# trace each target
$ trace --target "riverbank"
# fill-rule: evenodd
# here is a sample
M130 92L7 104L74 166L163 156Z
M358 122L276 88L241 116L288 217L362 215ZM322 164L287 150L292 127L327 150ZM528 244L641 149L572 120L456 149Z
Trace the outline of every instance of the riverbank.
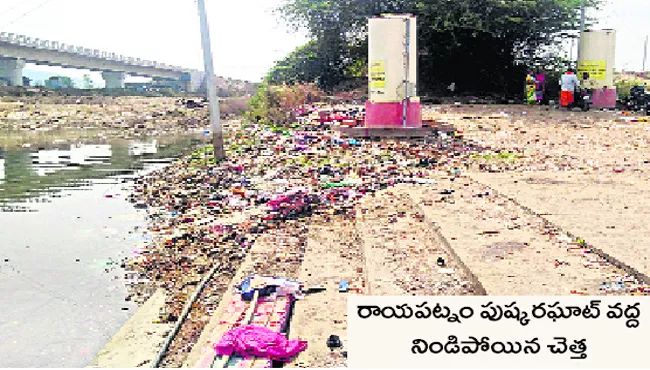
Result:
M636 158L618 149L649 140L647 126L617 122L618 116L613 112L569 113L537 107L503 106L441 106L427 109L426 115L454 125L462 134L458 136L443 135L424 142L347 140L317 122L314 113L299 130L234 122L228 126L228 160L219 164L207 164L201 151L141 180L134 201L145 202L151 206L150 230L158 239L130 264L154 286L166 289L168 302L158 321L173 324L202 277L217 262L223 267L200 296L163 362L164 368L190 364L207 343L208 333L225 293L239 281L231 280L239 268L249 274L278 275L326 287L324 295L313 295L297 303L290 335L309 339L310 349L296 359L295 366L333 366L346 364L341 351L330 352L324 344L331 332L345 338L344 297L337 290L338 281L349 281L351 294L483 294L558 295L645 294L644 262L625 259L625 254L641 253L636 245L629 251L607 246L607 239L599 239L564 219L551 217L539 208L539 193L529 192L520 197L502 183L486 181L525 173L541 170L546 178L573 176L588 170L595 178L587 187L620 172L619 163L635 158L635 170L645 171L639 150ZM600 211L586 207L581 216L586 226ZM623 228L624 219L608 219L611 229ZM562 202L558 190L548 196ZM632 239L646 237L630 229ZM142 300L149 294L136 290ZM321 312L325 303L332 311ZM593 161L607 164L593 167ZM609 134L605 140L597 132Z
M151 234L145 232L148 216L146 209L125 201L132 190L135 178L162 167L203 141L202 131L197 135L185 132L185 125L172 130L177 121L167 118L168 131L140 130L136 127L130 134L121 135L119 129L107 130L102 126L103 108L98 105L71 102L67 106L44 99L22 107L14 101L12 107L4 106L0 113L0 233L3 243L0 259L0 285L2 306L7 308L0 325L2 329L0 349L2 365L12 367L41 366L80 367L87 365L101 348L139 307L135 302L127 299L126 282L133 278L124 268L123 262L150 243ZM138 116L156 115L155 99L138 108ZM128 102L108 107L106 111L115 111L128 106ZM90 111L97 116L88 122L84 112ZM56 117L67 116L61 125L57 125Z
M201 133L210 126L207 122L208 108L198 99L194 99L199 104L188 104L188 99L173 98L82 96L50 96L46 97L0 97L0 130L3 134L0 138L0 148L15 145L30 145L29 136L34 133L41 134L51 132L72 138L89 133L105 139L129 139L156 136L167 136L175 134ZM245 112L247 99L243 98L229 98L221 103L222 120Z

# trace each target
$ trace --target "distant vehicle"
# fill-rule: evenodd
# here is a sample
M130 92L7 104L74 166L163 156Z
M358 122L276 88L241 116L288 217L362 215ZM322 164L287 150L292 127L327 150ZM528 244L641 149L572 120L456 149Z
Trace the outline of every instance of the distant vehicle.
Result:
M638 85L632 87L630 91L630 95L626 98L621 101L623 108L627 110L637 112L645 112L646 115L650 115L650 92L646 91L646 85Z
M575 95L574 103L569 107L574 108L580 108L584 112L588 112L593 104L593 89L583 89L579 88Z

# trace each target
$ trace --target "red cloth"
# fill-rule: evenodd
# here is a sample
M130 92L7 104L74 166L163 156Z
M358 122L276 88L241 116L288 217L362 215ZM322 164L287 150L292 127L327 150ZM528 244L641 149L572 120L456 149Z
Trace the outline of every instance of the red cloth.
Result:
M564 107L568 106L574 102L574 93L570 91L561 91L560 101L560 105Z
M307 342L300 340L289 340L281 333L275 332L267 328L251 325L246 325L235 328L225 334L219 342L214 347L218 355L232 355L261 357L286 362L293 357L307 348Z

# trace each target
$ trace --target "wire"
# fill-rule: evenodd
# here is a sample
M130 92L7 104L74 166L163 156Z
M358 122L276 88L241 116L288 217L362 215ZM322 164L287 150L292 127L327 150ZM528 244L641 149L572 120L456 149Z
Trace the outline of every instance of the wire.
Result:
M7 23L0 25L0 29L12 24L19 20L23 18L34 11L39 9L48 3L52 1L53 0L45 0L34 8L24 13L20 16Z
M194 304L200 296L208 282L210 281L216 272L220 270L221 263L217 263L205 277L192 296L187 302L180 316L177 320L172 330L168 335L163 345L151 366L153 368L159 368L164 358L167 356L169 348L189 314Z
M16 4L17 5L10 6L10 7L3 10L0 10L0 14L5 14L5 15L15 9L22 5L24 5L33 0L27 0L21 1L23 0L18 0Z

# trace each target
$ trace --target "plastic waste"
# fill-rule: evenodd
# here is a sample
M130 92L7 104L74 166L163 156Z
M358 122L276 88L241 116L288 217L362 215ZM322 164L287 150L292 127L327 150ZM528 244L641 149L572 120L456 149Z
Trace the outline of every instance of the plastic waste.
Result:
M255 275L246 278L238 287L243 300L250 301L253 297L256 290L259 291L259 297L280 296L291 296L297 299L303 298L304 294L302 291L303 283L283 278L269 277Z

